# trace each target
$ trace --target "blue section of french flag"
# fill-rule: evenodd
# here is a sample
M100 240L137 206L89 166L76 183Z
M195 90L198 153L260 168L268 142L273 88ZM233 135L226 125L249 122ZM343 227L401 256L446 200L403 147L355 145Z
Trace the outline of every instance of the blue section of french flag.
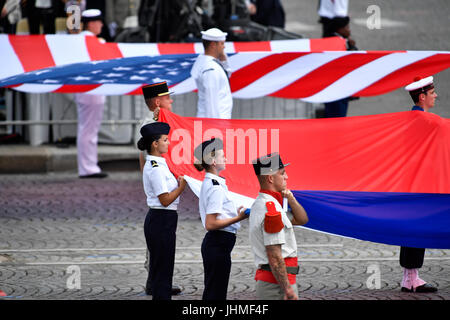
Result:
M450 194L415 193L376 192L334 191L291 191L307 212L309 220L305 227L330 233L385 244L422 248L429 248L450 249Z

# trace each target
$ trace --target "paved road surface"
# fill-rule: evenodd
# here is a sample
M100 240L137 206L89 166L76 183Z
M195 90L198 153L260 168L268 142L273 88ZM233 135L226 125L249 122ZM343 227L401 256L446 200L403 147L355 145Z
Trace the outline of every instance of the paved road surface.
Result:
M103 180L79 180L74 172L55 174L17 175L0 175L0 287L9 297L3 299L97 299L144 300L152 298L144 294L146 272L143 264L145 257L145 244L143 226L146 207L139 174L135 172L117 172ZM399 247L349 239L298 228L296 234L299 247L300 272L298 278L300 299L307 300L336 299L360 299L364 300L383 299L405 300L410 299L450 299L450 250L427 250L425 263L420 273L423 278L439 288L437 294L401 294L399 284L403 273L398 261ZM189 191L182 196L179 214L174 282L183 288L183 294L173 299L200 300L203 289L203 269L200 248L204 233L196 208L198 199ZM228 298L232 300L254 300L254 267L248 241L248 222L244 221L233 254L233 263ZM367 273L370 268L379 269L381 276L380 289L369 289L367 283L372 273ZM80 289L76 288L75 271L80 270Z

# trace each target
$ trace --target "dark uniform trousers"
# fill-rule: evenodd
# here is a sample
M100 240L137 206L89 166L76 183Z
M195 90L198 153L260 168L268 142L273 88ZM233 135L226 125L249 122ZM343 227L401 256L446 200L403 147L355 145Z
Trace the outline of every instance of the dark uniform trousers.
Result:
M150 287L152 292L153 300L171 300L172 282L175 258L176 238L176 232L178 216L176 210L154 209L150 209L146 217L144 225L144 230L146 241L150 254L150 262L149 269Z
M425 250L426 249L422 248L401 247L400 252L400 265L403 267L408 269L412 269L421 268L423 264L424 258Z
M231 252L235 244L236 238L236 234L225 231L217 230L213 230L207 232L203 240L201 248L204 270L204 286L205 286L202 298L204 300L226 300L229 279L231 268Z

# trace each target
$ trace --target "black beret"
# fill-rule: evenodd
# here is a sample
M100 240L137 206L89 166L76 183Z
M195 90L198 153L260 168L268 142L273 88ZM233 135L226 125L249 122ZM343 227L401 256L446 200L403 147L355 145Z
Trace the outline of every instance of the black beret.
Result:
M147 85L141 88L145 99L147 99L170 94L166 80L162 82Z
M140 132L143 138L147 140L153 136L158 135L168 135L170 128L169 124L168 124L164 122L156 122L148 124L147 124L143 126L140 130Z
M279 170L289 165L290 164L283 164L283 163L279 154L280 153L272 153L265 156L259 158L252 161L254 169L256 175L270 175L274 174Z
M213 138L211 139L203 142L195 148L194 153L195 158L196 158L201 161L203 161L203 156L217 150L223 150L223 142L221 139L217 138Z

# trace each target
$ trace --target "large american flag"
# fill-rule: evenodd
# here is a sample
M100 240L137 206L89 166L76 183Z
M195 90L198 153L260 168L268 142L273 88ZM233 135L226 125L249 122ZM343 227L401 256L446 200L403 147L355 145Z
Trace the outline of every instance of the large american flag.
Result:
M450 64L450 52L424 51L328 51L294 50L308 39L302 39L283 42L256 43L244 45L235 43L228 44L229 64L233 72L230 81L231 90L234 98L255 98L265 96L298 99L311 102L328 102L351 96L372 96L386 93L406 85L417 76L425 77L449 68ZM54 43L62 44L71 36L62 36L61 41L55 36L37 36L34 47L42 46L39 54L30 53L28 58L22 48L30 45L10 36L0 36L0 45L7 40L9 44L21 44L16 46L12 45L9 50L0 50L0 64L5 67L3 74L12 73L14 57L22 56L23 61L30 59L28 63L21 62L23 70L0 80L0 86L12 88L18 91L40 93L46 92L65 93L74 93L81 92L100 95L118 95L141 94L141 86L166 79L174 94L180 94L196 90L196 85L190 74L191 67L201 50L198 44L171 44L171 51L166 47L150 54L147 50L149 45L155 50L161 46L154 44L102 44L94 37L81 37L88 53L83 57L73 54L84 51L79 46L67 47L64 51ZM40 67L51 62L49 57L44 58L42 51L46 51L43 40L48 47L60 48L51 52L53 61L50 67ZM341 46L342 42L334 42L330 48ZM77 59L82 61L73 63L66 63ZM125 51L129 56L121 57ZM75 36L75 40L79 41L80 36ZM182 54L166 54L169 52ZM116 52L120 49L120 55ZM342 39L331 39L337 41Z

